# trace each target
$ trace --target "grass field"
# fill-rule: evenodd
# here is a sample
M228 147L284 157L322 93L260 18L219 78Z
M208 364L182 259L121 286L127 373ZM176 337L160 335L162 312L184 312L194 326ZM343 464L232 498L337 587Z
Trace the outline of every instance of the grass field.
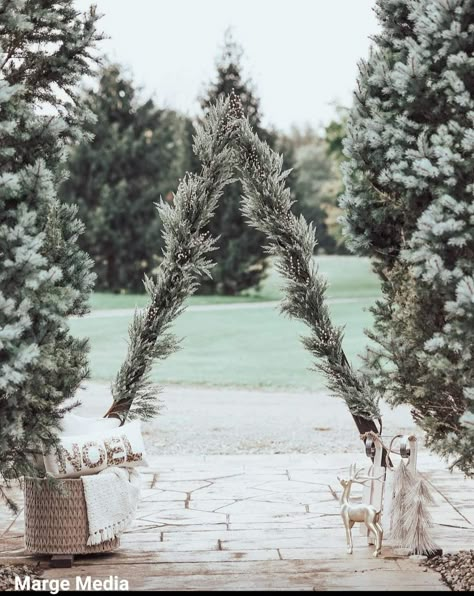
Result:
M275 271L271 271L260 292L237 298L195 296L189 302L191 308L182 315L175 325L176 334L183 338L182 349L155 367L153 378L160 383L198 384L305 390L323 387L322 377L309 369L313 363L298 339L305 332L304 325L281 316L276 305L269 305L268 301L278 300L281 296L279 288L281 282ZM344 345L348 356L354 361L366 341L362 330L370 324L370 314L365 310L379 293L378 280L371 271L367 260L354 257L326 257L317 257L321 273L327 276L329 282L328 297L334 322L346 327ZM91 302L94 317L71 321L72 330L76 335L89 337L91 346L91 375L93 379L112 380L126 352L127 329L130 319L129 314L116 310L143 306L146 302L146 296L95 294ZM233 303L232 307L224 308L220 305Z

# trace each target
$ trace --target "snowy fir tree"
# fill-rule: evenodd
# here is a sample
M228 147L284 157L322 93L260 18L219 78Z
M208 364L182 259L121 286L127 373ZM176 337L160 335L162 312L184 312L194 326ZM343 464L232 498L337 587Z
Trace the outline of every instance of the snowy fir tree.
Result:
M99 37L95 31L96 15L94 9L84 15L77 14L73 0L44 0L40 2L20 0L3 0L0 11L1 76L0 85L0 152L1 158L0 233L0 475L7 481L32 472L31 455L54 443L54 433L64 413L64 401L73 395L87 371L87 343L71 337L66 317L85 313L93 278L90 258L78 248L77 240L83 229L74 207L62 205L57 198L57 187L62 174L61 168L69 144L80 139L82 123L87 116L78 106L75 88L81 76L89 72L92 48Z
M214 256L216 264L212 272L212 279L203 280L200 290L204 293L236 294L245 289L258 285L265 273L266 265L262 234L246 225L240 210L241 200L241 187L237 182L225 189L216 213L209 225L209 232L215 237L219 236L218 246ZM211 105L215 105L217 99L227 97L233 90L240 99L245 111L255 129L262 138L273 143L274 137L261 126L261 119L259 101L253 92L251 83L244 81L241 62L243 50L235 41L229 29L225 36L224 46L217 64L217 78L201 101L202 108L207 111Z
M99 73L98 87L87 92L84 102L96 117L86 130L94 135L92 142L84 142L72 151L68 164L70 175L61 188L61 195L64 200L79 207L79 215L86 228L80 244L94 259L97 276L97 288L112 291L143 291L143 274L149 274L158 265L163 244L160 221L155 215L155 204L163 197L170 200L179 178L186 171L188 150L185 134L185 119L172 111L158 109L151 99L142 100L132 81L118 64L107 64Z
M346 168L345 223L352 249L371 258L382 283L383 298L373 307L374 327L369 336L373 341L367 353L367 363L373 385L393 404L412 404L414 417L426 433L427 444L469 475L474 473L474 233L474 68L474 0L379 0L376 10L382 27L368 60L361 64L354 104L350 116L345 150L349 160Z

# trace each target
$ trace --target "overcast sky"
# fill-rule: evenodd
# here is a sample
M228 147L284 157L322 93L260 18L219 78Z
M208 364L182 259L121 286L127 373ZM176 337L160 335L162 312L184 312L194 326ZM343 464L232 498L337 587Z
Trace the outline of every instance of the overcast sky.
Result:
M103 16L99 26L110 38L102 43L103 53L126 66L138 84L161 105L176 108L191 114L198 112L197 98L215 74L215 61L226 28L232 26L236 39L244 46L244 71L254 82L260 98L264 121L281 129L288 129L292 123L318 126L329 121L334 113L334 102L350 106L359 59L367 56L370 43L369 37L378 30L373 10L375 0L94 0ZM90 0L75 0L82 11L91 4Z

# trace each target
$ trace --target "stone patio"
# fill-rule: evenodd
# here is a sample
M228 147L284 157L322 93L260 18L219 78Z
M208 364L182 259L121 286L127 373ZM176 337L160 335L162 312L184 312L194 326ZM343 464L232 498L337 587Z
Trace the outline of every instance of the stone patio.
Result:
M417 562L398 555L385 543L382 557L375 559L356 526L354 532L354 555L346 555L344 530L339 514L339 505L332 492L340 493L336 475L345 474L351 462L366 463L358 452L321 456L299 455L184 456L154 457L149 468L143 470L143 493L135 525L122 538L121 548L113 554L77 557L73 569L50 569L46 558L39 559L46 578L73 578L77 575L108 579L110 575L129 580L129 589L144 590L376 590L447 590L435 572L419 566ZM473 482L456 473L450 474L436 458L424 453L419 455L419 467L432 484L437 506L433 510L436 538L445 552L473 547L474 543L474 523ZM36 562L38 558L25 556L22 547L22 514L15 521L3 506L0 512L0 562Z

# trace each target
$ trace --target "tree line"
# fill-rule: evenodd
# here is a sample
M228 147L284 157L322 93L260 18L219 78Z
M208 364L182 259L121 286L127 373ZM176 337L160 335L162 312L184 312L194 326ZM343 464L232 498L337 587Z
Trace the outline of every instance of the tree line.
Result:
M163 241L161 224L155 206L161 199L172 202L179 179L187 172L197 172L199 168L193 152L194 119L173 110L161 108L150 98L145 99L120 64L107 63L99 69L96 84L84 92L83 101L96 120L87 125L85 141L72 150L67 164L68 176L59 191L63 202L78 205L80 219L85 223L85 232L80 240L81 247L92 257L97 278L95 289L116 292L142 292L144 275L152 275L162 257ZM337 197L343 189L337 161L326 138L309 127L302 130L296 128L285 134L263 126L260 103L251 81L245 79L242 66L242 49L227 31L221 53L218 58L216 77L200 100L203 115L218 97L226 96L233 90L239 97L253 127L270 146L283 154L286 168L294 168L290 179L296 211L315 223L317 230L318 250L331 254L345 251L338 219ZM211 279L204 279L199 292L234 295L260 284L268 264L264 249L264 239L260 233L246 225L240 211L240 183L235 182L225 191L215 217L209 226L209 232L220 239L214 257L216 262Z

